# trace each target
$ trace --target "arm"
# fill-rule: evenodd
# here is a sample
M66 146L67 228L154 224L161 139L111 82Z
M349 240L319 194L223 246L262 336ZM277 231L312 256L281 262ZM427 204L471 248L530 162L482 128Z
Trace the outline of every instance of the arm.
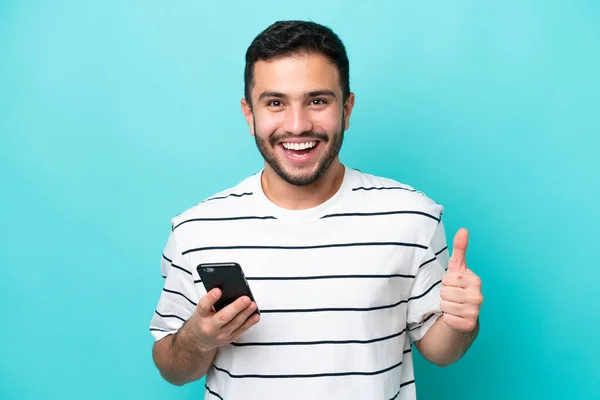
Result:
M219 289L214 289L201 298L193 314L175 334L168 335L156 342L153 348L153 357L156 365L164 379L173 384L180 386L198 379L204 376L212 364L218 348L236 340L247 330L259 321L259 315L252 315L256 309L256 304L246 296L241 297L218 312L215 312L213 307L216 301L221 297L222 293Z
M218 347L231 343L259 320L258 315L250 317L257 306L247 297L241 297L216 313L213 306L223 293L218 289L214 289L207 293L195 285L193 274L178 248L173 234L171 234L162 256L162 273L165 278L164 286L150 324L150 329L155 339L152 351L153 360L161 375L166 381L179 386L202 378L210 368L216 355ZM200 297L197 303L194 301Z
M470 347L477 335L479 330L479 322L477 322L475 327L472 331L463 333L453 329L444 323L443 318L439 318L421 340L414 342L420 353L429 361L439 366L446 366L459 360L466 352Z
M187 321L178 332L168 335L158 341L154 344L152 353L153 359L162 377L169 382L175 385L180 386L199 379L203 377L210 367L216 354L216 349L206 351L201 349L189 328Z
M440 293L441 300L440 307L443 314L419 341L415 341L416 346L421 354L432 363L442 366L446 366L459 360L471 346L479 331L479 314L483 299L481 291L481 279L466 267L465 255L468 241L468 234L466 230L460 230L455 237L453 254L449 261L447 271L442 280L442 287Z

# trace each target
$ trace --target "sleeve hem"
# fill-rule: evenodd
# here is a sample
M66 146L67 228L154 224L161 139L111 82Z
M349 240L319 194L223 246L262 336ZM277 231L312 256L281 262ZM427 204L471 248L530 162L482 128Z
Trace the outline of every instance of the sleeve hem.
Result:
M150 332L155 341L156 342L160 340L169 335L174 334L178 331L176 330L159 330L154 330L150 329Z
M411 331L409 329L409 335L412 341L417 341L422 339L428 331L442 315L443 313L439 311L436 311L431 318L424 323L418 328Z

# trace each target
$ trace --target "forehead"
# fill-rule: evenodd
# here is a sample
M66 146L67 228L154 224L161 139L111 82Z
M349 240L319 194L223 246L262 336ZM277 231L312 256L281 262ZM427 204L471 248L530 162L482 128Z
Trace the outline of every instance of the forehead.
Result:
M320 54L303 54L299 55L288 56L267 61L257 61L254 67L254 79L253 96L267 90L280 92L286 94L292 95L305 93L317 89L328 89L341 94L341 89L339 79L339 73L335 64L331 62L324 56Z

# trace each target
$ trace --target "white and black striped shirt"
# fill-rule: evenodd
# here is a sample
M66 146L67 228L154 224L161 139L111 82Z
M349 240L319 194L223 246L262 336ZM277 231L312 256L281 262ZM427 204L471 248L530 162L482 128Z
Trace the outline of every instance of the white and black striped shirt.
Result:
M441 314L439 291L449 256L441 217L443 208L424 194L398 182L345 167L344 181L338 192L321 206L306 210L285 210L270 202L262 192L259 173L249 177L236 186L207 199L174 218L171 232L162 257L162 273L166 280L149 328L156 340L176 331L192 313L198 301L206 292L196 271L197 264L211 262L237 262L242 266L261 312L261 320L233 344L220 348L207 376L205 398L230 400L301 399L416 399L411 340L419 340Z

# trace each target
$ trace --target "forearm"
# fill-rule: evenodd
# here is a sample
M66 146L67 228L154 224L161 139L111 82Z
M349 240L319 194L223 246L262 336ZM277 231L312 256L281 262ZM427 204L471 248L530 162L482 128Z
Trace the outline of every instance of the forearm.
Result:
M450 327L443 321L443 317L440 317L428 331L422 339L416 344L419 351L426 359L435 364L441 366L446 366L455 362L461 358L468 350L479 332L479 321L477 321L475 328L471 331L466 333L460 332Z
M175 385L180 386L190 382L195 381L203 377L210 367L216 354L216 349L208 351L200 349L186 322L177 333L169 335L158 341L154 344L153 351L153 359L162 377L169 382Z

